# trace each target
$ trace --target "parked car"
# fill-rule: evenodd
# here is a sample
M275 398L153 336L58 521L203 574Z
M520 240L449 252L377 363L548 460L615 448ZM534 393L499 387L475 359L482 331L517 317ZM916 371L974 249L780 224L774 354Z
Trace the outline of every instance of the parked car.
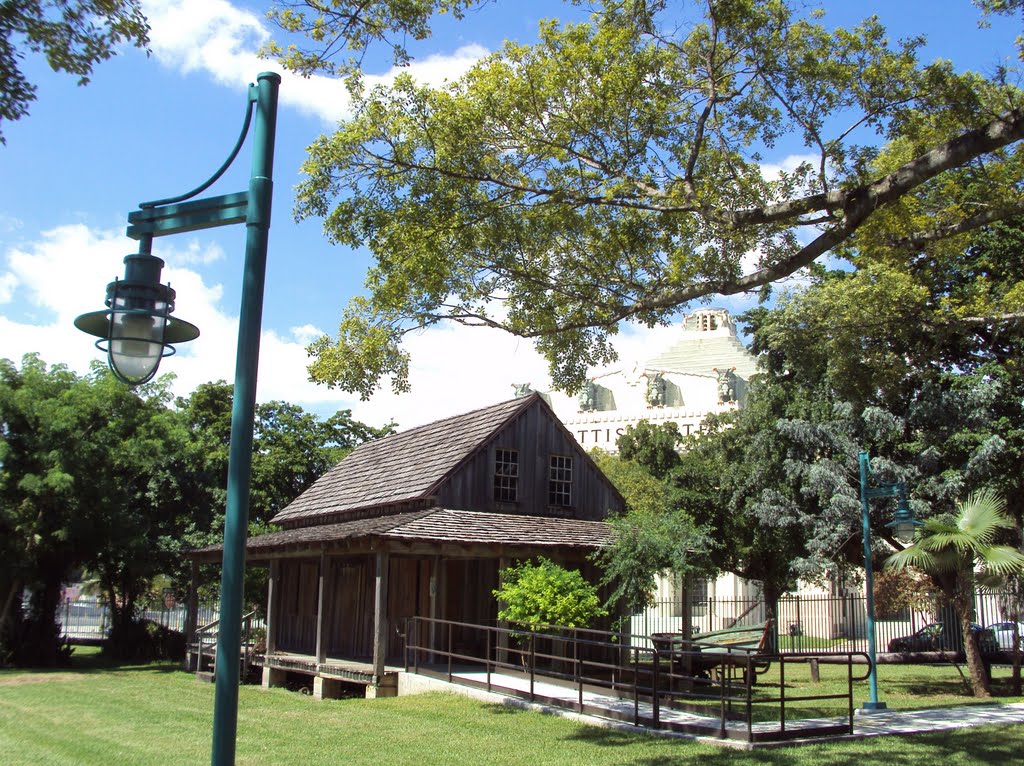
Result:
M991 624L988 629L993 632L1000 649L1006 651L1012 651L1013 645L1014 623L1010 620ZM1021 648L1024 649L1024 623L1017 622L1018 638Z
M889 643L888 648L889 652L902 653L929 651L951 650L960 645L959 634L952 636L946 633L943 623L930 623L911 635L892 639ZM972 633L979 636L979 646L983 652L997 651L999 647L996 637L992 630L984 628L979 624L971 623L970 629Z

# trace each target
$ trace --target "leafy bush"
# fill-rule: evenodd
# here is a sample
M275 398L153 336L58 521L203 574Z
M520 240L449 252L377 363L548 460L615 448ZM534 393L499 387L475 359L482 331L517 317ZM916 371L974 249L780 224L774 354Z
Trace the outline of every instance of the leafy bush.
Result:
M492 593L505 604L498 614L499 618L536 628L546 626L585 627L596 618L606 615L607 611L601 606L596 587L589 583L578 570L567 569L541 556L536 565L529 561L501 570L502 586Z
M172 630L150 620L134 620L119 628L117 624L113 627L103 648L103 652L106 656L116 660L147 661L162 659L171 660L180 660L184 658L185 650L185 637L181 632Z

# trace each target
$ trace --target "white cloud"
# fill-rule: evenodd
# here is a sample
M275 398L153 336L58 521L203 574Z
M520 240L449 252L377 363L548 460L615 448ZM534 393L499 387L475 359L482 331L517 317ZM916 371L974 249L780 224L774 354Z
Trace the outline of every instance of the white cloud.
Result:
M63 363L82 374L101 354L86 337L72 325L76 315L101 309L106 282L123 273L124 237L120 231L93 231L82 225L65 225L42 233L37 241L8 249L5 253L9 271L0 278L0 283L18 285L0 318L0 358L19 360L25 353L38 352L47 363ZM163 363L160 372L172 372L178 377L173 386L175 393L185 396L201 383L219 379L233 381L238 319L221 309L222 286L209 284L188 264L208 262L190 242L177 249L171 242L164 244L162 254L168 264L161 279L174 285L177 295L176 314L201 327L200 338L180 347L175 355ZM260 400L281 399L303 403L338 402L339 407L352 398L348 395L312 385L307 379L305 341L302 337L283 338L272 332L263 332L258 393Z
M493 328L469 327L446 323L407 338L405 348L411 353L410 392L399 396L391 392L389 383L369 400L353 407L355 416L376 426L393 419L403 429L513 398L512 383L530 382L536 390L545 390L548 386L546 362L534 349L530 342Z
M262 334L257 395L260 401L285 400L324 415L341 408L351 408L356 418L377 426L393 420L403 429L512 398L512 383L530 383L535 390L550 390L547 364L530 342L495 329L462 326L448 323L408 337L406 346L411 355L410 392L397 397L387 385L367 402L357 401L351 394L312 384L308 379L306 346L323 331L310 324L293 327L285 334L266 329ZM93 231L82 225L67 225L43 232L38 240L6 251L9 270L2 279L16 279L15 304L6 305L0 315L0 358L18 359L34 350L48 363L62 363L83 374L101 356L88 337L73 327L74 316L101 308L106 282L122 272L125 241L121 231ZM167 262L162 279L173 284L178 296L176 314L201 327L201 337L180 347L177 354L164 361L160 371L175 373L174 393L185 396L203 382L221 379L233 381L238 323L237 316L222 309L223 287L207 283L201 274L184 263L195 250L189 243L176 250L170 237L160 252ZM625 324L613 341L621 360L596 373L623 368L648 359L677 340L679 325L649 329Z
M12 298L14 291L18 284L18 278L12 273L0 274L0 304L8 303Z
M14 216L0 211L0 233L10 233L18 230L21 228L22 224L21 220Z
M291 336L298 342L307 345L322 336L324 332L315 326L310 324L290 328Z
M164 64L178 68L183 72L204 71L220 83L233 85L239 82L247 82L267 65L256 57L256 50L268 37L268 31L261 17L250 11L240 9L225 0L147 0L143 6L151 25L151 44L154 55Z
M303 77L286 72L275 62L259 58L256 51L274 35L263 17L251 11L238 8L225 0L145 0L144 8L152 27L151 40L153 54L163 65L186 73L202 71L221 84L234 87L252 82L257 74L264 71L276 71L282 75L280 102L333 123L347 116L351 105L342 80L318 75ZM435 54L416 60L408 68L393 68L382 74L367 73L366 85L390 84L400 72L408 72L420 83L435 85L459 77L488 52L480 45L466 45L449 54Z
M791 173L799 166L803 164L809 164L813 167L817 167L820 162L820 156L808 153L799 153L785 156L779 161L775 163L761 163L760 168L762 177L768 180L777 180L780 173Z
M340 408L353 408L356 417L378 426L393 419L405 428L510 398L514 382L530 382L539 390L547 387L546 364L529 343L499 331L453 325L436 328L409 338L408 347L412 354L411 393L396 397L389 389L362 403L349 394L308 381L306 345L323 331L309 324L293 327L286 334L267 329L262 333L257 396L260 401L283 399L324 414ZM126 244L122 231L96 231L78 223L44 231L37 240L12 247L0 255L7 263L7 270L0 278L0 285L12 284L11 300L0 312L0 357L18 361L25 353L36 352L49 364L62 363L83 374L92 362L103 358L90 339L72 325L77 314L101 309L106 283L122 273ZM161 372L174 372L173 392L185 396L203 382L221 379L233 381L239 317L222 309L223 288L207 282L193 266L204 262L191 242L178 245L170 238L162 245L161 256L167 263L161 279L172 284L177 292L176 314L201 328L200 338L179 347L176 354L162 363Z
M204 246L197 240L190 240L183 250L179 250L175 256L176 263L183 264L206 265L220 261L226 258L226 254L223 248L217 243L209 243Z

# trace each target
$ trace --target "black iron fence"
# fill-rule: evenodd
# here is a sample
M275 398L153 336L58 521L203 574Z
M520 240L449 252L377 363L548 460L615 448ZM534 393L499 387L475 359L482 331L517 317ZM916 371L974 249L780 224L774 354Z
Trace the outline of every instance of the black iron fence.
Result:
M60 608L57 619L61 626L61 632L64 639L71 643L80 642L86 643L99 642L107 637L111 622L108 604L95 599L81 598L74 600L66 600ZM172 605L140 610L139 617L171 630L184 633L187 622L187 609L185 605ZM203 605L198 608L196 625L204 625L218 618L218 605Z
M837 596L797 594L787 594L779 600L777 615L769 615L763 600L750 600L710 598L692 601L688 610L693 635L740 626L762 623L770 616L776 617L778 650L782 652L800 652L825 650L858 652L867 651L867 621L866 598L862 593ZM894 614L877 613L875 619L877 651L887 651L890 645L907 645L907 640L924 630L941 635L936 646L927 648L921 640L921 650L932 648L954 651L963 649L958 617L950 605L937 603L927 608L918 610L906 609ZM683 630L685 610L681 600L656 601L645 611L632 617L629 629L634 636L649 636L654 633L677 633ZM998 592L978 591L971 620L982 628L1001 621L1015 619L1016 610L1011 599Z

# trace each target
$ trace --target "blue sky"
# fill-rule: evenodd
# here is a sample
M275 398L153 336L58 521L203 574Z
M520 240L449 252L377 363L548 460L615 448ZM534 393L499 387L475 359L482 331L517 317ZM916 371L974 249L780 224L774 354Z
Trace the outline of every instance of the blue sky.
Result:
M76 314L101 308L106 282L123 273L122 258L136 248L124 235L126 216L141 201L183 193L208 177L221 163L235 141L244 114L247 85L261 71L279 69L254 55L260 43L274 33L264 18L267 3L220 0L143 0L152 25L152 55L131 49L97 67L90 85L80 89L72 77L53 75L38 58L24 62L39 91L28 118L3 125L8 144L0 149L0 357L17 360L31 350L83 373L100 352L70 324ZM369 259L366 253L328 245L316 220L294 223L290 211L305 147L345 115L345 92L338 82L320 78L302 80L286 75L281 90L275 174L274 220L271 230L258 398L287 399L323 415L350 406L358 417L377 425L393 418L405 427L510 397L512 382L530 382L542 391L547 386L546 366L527 343L490 330L449 328L431 330L411 339L413 392L397 398L386 388L369 402L307 382L305 346L314 336L334 330L347 299L361 289ZM153 251L167 262L163 277L178 291L177 315L200 326L202 336L165 362L160 370L176 373L175 392L185 395L202 381L233 378L244 226L158 239ZM949 57L959 66L988 70L1014 56L1012 41L1020 26L1001 18L991 30L977 30L977 14L967 0L894 0L890 2L834 3L827 18L846 24L877 12L895 37L926 33L930 43L924 58ZM562 3L498 0L460 22L440 21L434 37L415 49L414 74L431 82L457 75L508 37L524 42L535 39L538 18L581 12ZM623 364L652 355L676 330L627 331L618 345ZM244 190L250 162L246 148L233 170L207 194ZM386 79L392 74L384 61L368 74ZM785 147L768 162L787 162ZM736 301L716 303L737 308Z

